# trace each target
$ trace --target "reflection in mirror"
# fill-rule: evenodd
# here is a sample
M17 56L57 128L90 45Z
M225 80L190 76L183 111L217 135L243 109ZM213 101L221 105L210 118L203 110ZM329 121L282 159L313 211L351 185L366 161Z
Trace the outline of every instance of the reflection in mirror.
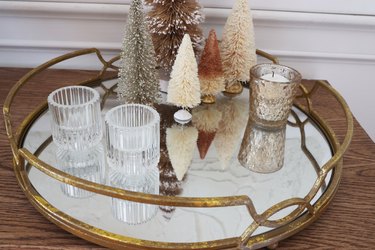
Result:
M160 177L160 182L159 191L160 195L169 196L178 196L182 191L182 181L178 180L175 172L169 157L166 140L166 130L174 124L173 114L174 114L177 108L172 106L163 104L160 104L155 107L161 115L160 132L160 160L158 165ZM164 218L167 220L171 219L176 209L175 207L169 206L159 206Z
M177 177L181 181L185 175L190 165L193 158L194 151L196 147L196 143L198 138L198 132L195 127L189 126L174 125L170 128L167 128L166 133L166 141L169 157Z
M199 153L201 159L204 159L213 141L217 131L219 127L219 124L222 118L221 112L217 109L217 105L213 104L208 104L197 107L193 110L192 115L192 122L194 126L198 129L198 139L197 144Z
M170 152L167 146L167 129L174 128L173 114L178 108L164 104L159 104L155 106L161 117L160 130L160 161L158 165L159 181L157 188L160 195L187 197L211 197L245 195L250 197L259 214L277 203L290 198L305 197L316 181L318 171L333 155L325 137L311 119L295 107L285 132L285 151L283 168L276 172L268 174L259 174L242 167L237 158L248 116L249 93L245 91L240 95L232 99L218 94L217 104L211 105L204 105L192 110L194 117L193 125L198 135L202 131L217 131L210 146L200 146L204 143L192 140L192 159L182 180L178 180L175 169L169 156L181 152ZM74 198L62 192L61 183L39 171L33 166L28 173L30 182L39 194L43 198L58 210L82 222L107 231L140 239L173 242L199 242L240 236L253 221L246 207L204 208L156 206L156 212L144 224L130 224L116 218L113 214L114 207L124 206L123 200L118 200L118 205L109 197L101 195L93 195L83 199ZM58 167L56 156L56 146L47 139L51 136L48 111L31 126L25 139L23 146L34 152L39 159L53 166ZM119 104L115 96L109 95L104 104L103 115L111 108ZM276 213L271 219L279 219L291 212L292 207ZM121 177L111 172L112 185L121 185ZM274 228L260 227L255 234L271 231ZM323 194L324 189L320 189L312 202L313 205ZM211 124L198 116L201 112L210 117ZM326 180L328 184L332 174L328 174ZM207 154L202 160L202 152ZM308 154L314 157L313 163ZM122 214L123 218L131 216ZM206 152L201 148L208 147ZM188 124L186 128L192 128Z
M220 122L215 138L214 143L220 163L222 170L226 170L232 162L234 153L238 148L239 143L238 143L241 138L247 119L248 115L248 104L245 100L241 99L233 99L223 98L217 101L218 109L222 114L222 118Z
M157 168L152 168L144 174L136 176L130 176L121 171L113 168L109 168L109 186L120 188L125 190L139 192L151 194L159 194L159 172ZM115 218L119 220L127 223L133 225L143 223L149 220L154 217L157 211L157 206L137 202L133 202L120 199L116 198L112 198L112 213Z
M274 129L265 129L259 126L251 119L249 119L239 153L238 158L242 166L258 173L270 173L278 170L284 165L285 139L286 126Z
M56 165L60 170L65 172L76 177L84 179L92 182L101 184L105 184L105 171L104 150L101 144L96 146L89 149L90 150L76 151L65 150L62 148L58 148L56 151ZM61 183L61 189L63 193L70 197L79 198L84 198L94 194L90 192L73 186L65 183Z

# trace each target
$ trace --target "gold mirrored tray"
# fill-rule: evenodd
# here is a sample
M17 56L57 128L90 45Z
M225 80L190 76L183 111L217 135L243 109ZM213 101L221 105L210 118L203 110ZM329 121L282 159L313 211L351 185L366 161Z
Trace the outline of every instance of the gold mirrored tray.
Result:
M166 131L175 125L172 116L176 108L160 102L156 107L161 116L161 159L159 165L159 184L160 196L128 191L108 186L106 167L82 174L64 169L57 163L56 148L51 138L48 109L45 102L28 115L17 128L12 127L11 116L18 110L12 110L11 106L21 89L25 89L32 78L55 64L93 54L103 66L96 77L75 83L94 87L101 93L103 114L110 108L119 104L114 91L117 84L115 63L118 57L106 61L98 49L86 49L67 54L52 60L32 70L13 87L4 103L4 114L7 132L14 157L14 169L19 183L31 203L47 218L64 229L82 238L110 248L143 249L220 249L274 247L277 242L294 234L312 223L329 204L338 187L342 169L342 157L349 145L352 136L353 124L351 113L343 98L326 82L318 81L308 85L302 85L290 116L286 132L284 168L274 173L268 174L254 173L242 167L236 158L248 118L248 88L236 97L219 96L216 104L202 105L191 111L203 110L221 115L220 125L204 158L199 157L203 146L193 143L194 156L187 172L182 180L177 180L174 168L169 158L170 153L166 144ZM111 213L111 201L112 197L138 202L152 204L158 207L156 215L143 224L131 225L115 219ZM347 121L347 132L345 138L339 140L327 121L320 116L314 105L314 96L322 89L330 93L341 107ZM258 55L277 63L277 59L261 51L257 51ZM196 130L201 134L196 125L190 123L184 127ZM99 180L88 176L96 176L100 172L104 177ZM94 155L104 154L103 150L99 148ZM179 150L173 150L174 154L178 154Z

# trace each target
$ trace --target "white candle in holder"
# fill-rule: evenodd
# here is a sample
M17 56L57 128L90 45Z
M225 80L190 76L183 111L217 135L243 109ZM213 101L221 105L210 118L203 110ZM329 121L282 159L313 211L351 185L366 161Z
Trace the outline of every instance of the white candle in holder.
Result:
M279 74L277 74L273 72L274 73L271 73L261 76L261 79L274 82L286 83L289 82L289 79L288 79L283 76Z
M251 77L250 88L250 116L253 121L259 125L270 128L282 128L287 123L287 119L296 93L296 89L301 79L301 75L295 70L286 66L273 64L259 64L254 66L253 66L250 72Z

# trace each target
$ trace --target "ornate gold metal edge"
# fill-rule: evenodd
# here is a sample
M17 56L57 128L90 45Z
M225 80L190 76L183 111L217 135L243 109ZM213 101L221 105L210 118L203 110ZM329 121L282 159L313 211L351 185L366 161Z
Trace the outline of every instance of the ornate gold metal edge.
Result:
M22 165L25 163L21 163L19 171L16 171L16 177L20 185L26 196L34 207L49 220L65 230L84 239L112 249L200 249L204 248L217 249L233 249L237 244L237 238L231 238L210 242L188 243L175 243L159 242L137 239L109 232L92 226L86 223L79 221L59 210L43 198L35 189L28 180L27 174Z
M270 236L272 236L268 234L273 232L281 230L283 227L281 227L265 234L263 237L262 235L258 236L251 236L252 232L260 225L268 226L265 224L274 224L272 225L268 225L272 227L276 225L280 226L289 222L290 223L289 219L295 219L293 215L293 217L288 216L285 217L281 220L274 222L270 222L266 223L265 219L272 215L274 213L285 207L296 204L304 205L304 207L307 207L310 212L310 213L314 213L314 211L313 207L305 202L303 202L303 200L299 198L295 198L284 201L278 204L277 204L269 209L263 214L262 215L258 215L255 211L255 209L251 201L248 197L240 197L243 198L248 198L244 200L243 201L243 205L247 206L252 217L253 217L255 221L245 232L241 237L242 241L238 243L243 247L246 242L246 240L249 240L246 245L251 247L251 245L255 246L257 244L252 244L250 239L256 239L260 237L264 240L264 236ZM322 174L323 177L326 176L326 171L330 171L333 167L333 164L338 163L341 157L343 152L345 152L346 149L349 144L352 134L352 130L348 129L348 132L346 136L343 144L337 151L332 159L323 167ZM348 123L348 128L352 127L352 122L349 109L346 104L343 100L341 96L340 97L336 91L332 89L327 89L334 93L336 98L342 105L347 117ZM311 198L314 197L315 191L312 191L318 186L320 186L317 184L321 184L321 179L323 178L318 178L316 184L307 197L311 196ZM18 178L21 185L21 182L28 183L27 176L24 178ZM6 106L5 104L4 107L4 116L8 115L9 121L10 119L9 112L5 112L10 110L5 110ZM185 206L182 204L175 204L174 202L170 203L166 202L169 204L180 206ZM122 195L124 196L130 200L134 199L131 199L131 195L127 194L129 195ZM189 248L193 246L198 246L196 245L201 243L199 243L191 243ZM135 200L139 201L140 200L142 200L142 198L140 199L140 195L138 194ZM28 153L29 152L24 152L20 149L20 153L23 153L25 157ZM200 205L207 206L211 207L213 205L208 203L206 204L202 204ZM218 241L214 241L212 242L206 242L210 245L216 245L213 243ZM134 239L130 239L135 242L129 244L133 244L140 240ZM20 166L15 160L15 168L16 168ZM322 197L328 193L328 189L327 191L319 200L322 200ZM150 203L154 204L153 202L149 202L148 198L144 199ZM199 205L194 202L195 204L188 206L195 206ZM231 239L223 239L225 240L220 240L224 242ZM335 145L339 146L338 142L336 140ZM35 199L34 198L36 197L30 196L27 197ZM319 201L315 204L315 209L317 204L319 204ZM15 138L9 137L10 141L11 140ZM335 140L335 139L334 135L331 139ZM226 198L235 198L233 197L223 197ZM335 179L335 176L338 177L334 174L333 179ZM65 222L72 223L69 220ZM199 203L204 200L201 200L197 202ZM215 206L219 205L220 207L219 203L214 205ZM9 132L8 128L7 130L7 134ZM15 169L17 171L16 172L21 169ZM70 184L68 180L66 183ZM309 215L311 214L306 214L303 216ZM101 73L105 72L104 71L103 69ZM349 115L348 117L348 112L346 111L349 111ZM342 153L340 154L336 153L338 152ZM8 100L9 95L6 99ZM79 183L77 186L80 187ZM87 188L86 188L84 189L91 190ZM10 100L9 104L12 102ZM166 243L169 244L173 244L171 243ZM23 81L21 85L24 83ZM151 195L147 195L145 196L149 196ZM19 140L16 141L20 142ZM65 182L64 180L61 181ZM100 244L102 243L97 242ZM287 218L288 217L288 219L284 219ZM125 244L127 244L126 241ZM336 188L338 187L333 187Z
M298 127L300 131L301 141L301 148L306 157L308 158L312 165L317 175L319 175L320 169L320 167L317 161L311 152L308 148L306 144L306 140L305 127L307 123L307 122L312 119L308 116L307 117L303 122L294 111L295 110L291 110L291 114L295 120L295 122L290 122L288 119L288 125L292 126L293 127ZM327 183L323 182L321 188L323 192L326 188L326 184ZM318 127L319 131L323 131L322 130L322 128L317 125L315 125L316 121L312 123L313 127L314 125ZM331 150L331 154L334 155L332 145L329 145ZM327 138L326 134L322 132L324 137ZM305 112L300 109L298 110L300 110L306 114Z
M278 58L264 51L257 49L256 50L256 54L267 59L271 61L275 64L279 64L279 62Z
M297 201L297 202L299 202L299 204L303 203L303 200ZM279 207L278 210L282 209ZM319 124L320 122L317 122ZM293 204L296 204L296 203L293 203ZM296 201L295 201L296 202ZM311 209L310 209L311 210Z
M309 116L325 135L331 147L334 154L332 158L324 165L321 172L325 176L331 169L333 172L328 187L314 205L314 209L313 213L305 213L287 225L280 227L266 233L254 236L250 238L247 244L248 249L256 249L264 247L289 237L294 234L302 230L316 221L328 206L333 198L338 189L339 183L341 179L343 164L342 156L349 146L353 135L353 119L349 107L339 93L324 81L316 81L316 83L312 89L308 94L313 94L319 86L326 88L336 99L341 106L345 113L347 124L347 131L343 142L341 146L335 134L328 124L309 106L306 109L296 103L295 105ZM325 178L318 178L318 182L320 179L322 183ZM310 192L306 197L313 197Z

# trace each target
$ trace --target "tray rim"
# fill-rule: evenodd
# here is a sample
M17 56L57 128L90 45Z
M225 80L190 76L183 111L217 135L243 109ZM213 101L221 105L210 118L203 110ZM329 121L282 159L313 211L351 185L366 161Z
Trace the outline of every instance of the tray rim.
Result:
M311 213L304 213L295 220L289 221L282 226L268 232L254 236L245 232L242 236L213 241L192 243L178 243L147 241L115 234L96 228L79 221L60 211L39 195L29 182L25 171L23 158L47 174L56 179L86 189L88 186L82 185L82 181L72 182L65 176L57 171L49 172L47 164L42 164L29 152L21 148L22 143L30 125L46 108L46 103L42 104L25 118L17 130L16 135L13 134L10 119L10 106L16 93L30 77L56 63L73 57L91 53L96 53L104 66L97 78L90 79L80 84L89 85L94 82L100 80L106 69L116 67L111 64L119 58L113 58L107 62L101 56L100 52L96 48L73 52L51 60L31 71L16 84L9 93L3 109L8 137L12 148L14 168L19 184L32 204L36 207L38 211L51 221L66 230L80 237L104 246L115 248L129 248L174 249L221 248L246 247L252 249L270 245L290 236L306 227L316 220L329 204L338 188L342 170L342 157L350 142L353 132L353 120L349 109L341 95L324 81L317 81L320 85L327 89L337 100L344 110L348 124L347 133L341 146L332 130L316 112L310 109L310 117L325 135L333 150L333 156L324 166L329 165L333 171L330 183L324 193L314 205L302 207L301 211L307 208ZM176 198L163 199L143 194L140 200L139 193L118 190L113 187L109 193L115 197L138 201L145 201L152 204L158 204L159 199L167 202L162 205L184 206L189 205L182 200L176 203ZM200 204L206 207L245 205L250 209L256 210L254 206L249 208L252 204L251 200L246 196L238 196L236 201L225 196L221 203L218 199L200 198L189 201L194 205ZM288 204L303 204L302 200L294 200ZM313 90L311 92L305 91L306 96L312 94ZM95 192L95 187L87 190Z

